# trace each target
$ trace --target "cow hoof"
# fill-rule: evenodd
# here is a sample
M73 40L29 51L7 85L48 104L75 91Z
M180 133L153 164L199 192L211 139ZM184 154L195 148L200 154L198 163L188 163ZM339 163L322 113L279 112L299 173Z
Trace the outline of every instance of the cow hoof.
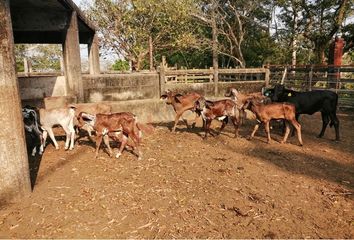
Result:
M117 153L116 156L117 160L121 155L121 153Z

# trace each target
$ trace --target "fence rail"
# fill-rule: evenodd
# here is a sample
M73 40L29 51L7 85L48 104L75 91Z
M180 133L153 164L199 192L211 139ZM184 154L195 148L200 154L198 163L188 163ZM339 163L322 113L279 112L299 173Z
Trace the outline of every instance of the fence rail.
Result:
M164 72L164 83L199 83L214 82L214 69L199 69L177 70L172 70L166 69ZM266 80L267 69L261 68L248 68L244 69L218 69L218 74L219 82L224 82L247 81L262 81Z
M339 96L339 107L354 108L354 65L343 65L339 66L331 65L297 65L293 66L285 65L268 65L266 67L270 70L269 82L271 86L277 83L281 83L290 88L301 91L321 90L326 89L336 92Z

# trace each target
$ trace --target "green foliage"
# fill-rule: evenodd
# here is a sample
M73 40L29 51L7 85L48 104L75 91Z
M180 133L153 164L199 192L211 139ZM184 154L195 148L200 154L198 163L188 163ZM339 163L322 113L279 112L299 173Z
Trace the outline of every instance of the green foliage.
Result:
M88 11L90 18L96 22L103 37L101 42L108 48L113 49L118 55L122 56L136 64L138 69L142 67L143 63L146 59L149 52L149 38L151 42L154 51L164 50L165 48L177 50L193 45L198 41L193 35L194 27L193 23L190 19L189 10L192 0L130 0L110 1L112 0L96 0Z
M44 44L19 44L15 45L15 49L16 67L18 72L24 72L24 64L23 62L25 57L32 65L33 71L44 71L42 72L59 71L60 69L60 56L62 55L62 51L60 45Z
M112 70L119 71L125 71L129 70L129 63L125 60L118 59L120 60L116 60L114 64L112 66Z

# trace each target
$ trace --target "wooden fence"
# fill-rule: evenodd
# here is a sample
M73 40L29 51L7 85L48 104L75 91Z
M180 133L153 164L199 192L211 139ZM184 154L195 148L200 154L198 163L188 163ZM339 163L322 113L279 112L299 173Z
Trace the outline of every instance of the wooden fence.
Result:
M277 83L283 83L286 87L301 91L308 91L322 89L330 90L339 94L339 106L345 108L354 108L354 65L344 65L340 66L328 65L297 65L293 66L285 65L268 65L267 67L270 71L269 80L269 84L273 85Z
M214 69L204 69L172 70L166 69L164 72L164 82L168 84L169 83L209 83L214 82ZM247 68L245 69L218 69L218 81L221 82L249 81L264 81L267 77L267 69L261 68Z

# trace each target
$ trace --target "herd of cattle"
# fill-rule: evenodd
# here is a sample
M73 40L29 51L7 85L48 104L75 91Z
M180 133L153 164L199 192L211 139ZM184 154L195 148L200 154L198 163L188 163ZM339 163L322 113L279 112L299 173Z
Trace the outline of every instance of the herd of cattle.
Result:
M301 134L301 126L298 121L300 114L312 114L316 112L321 112L322 120L322 128L318 137L323 137L328 124L335 127L336 140L340 141L339 130L339 121L336 115L338 95L332 91L320 90L305 92L299 92L287 89L282 85L277 85L270 89L264 89L260 92L244 94L231 87L225 95L226 99L215 101L206 100L204 96L195 92L182 95L168 90L160 97L171 105L176 113L175 121L172 130L174 132L179 121L184 112L190 110L196 113L196 119L201 116L205 132L204 139L211 133L210 128L212 120L218 120L222 122L219 134L230 120L233 124L235 137L237 137L239 127L243 122L246 116L245 111L252 111L257 121L250 138L254 136L260 124L264 124L269 144L272 140L270 136L270 120L283 120L285 127L285 133L281 143L285 143L291 131L290 123L296 129L298 140L301 146L303 145ZM104 103L99 103L94 105L76 104L64 108L46 109L37 109L27 106L22 109L27 147L27 151L34 156L39 149L39 154L43 153L48 133L55 147L59 149L52 130L53 126L60 125L66 133L65 149L73 150L76 133L81 129L87 131L91 140L91 133L96 132L96 158L103 139L111 156L110 139L121 143L116 157L119 157L127 145L136 151L139 160L142 156L139 146L142 136L142 126L135 115L129 112L112 113L111 106ZM183 119L188 128L187 121ZM132 143L127 140L131 139Z

